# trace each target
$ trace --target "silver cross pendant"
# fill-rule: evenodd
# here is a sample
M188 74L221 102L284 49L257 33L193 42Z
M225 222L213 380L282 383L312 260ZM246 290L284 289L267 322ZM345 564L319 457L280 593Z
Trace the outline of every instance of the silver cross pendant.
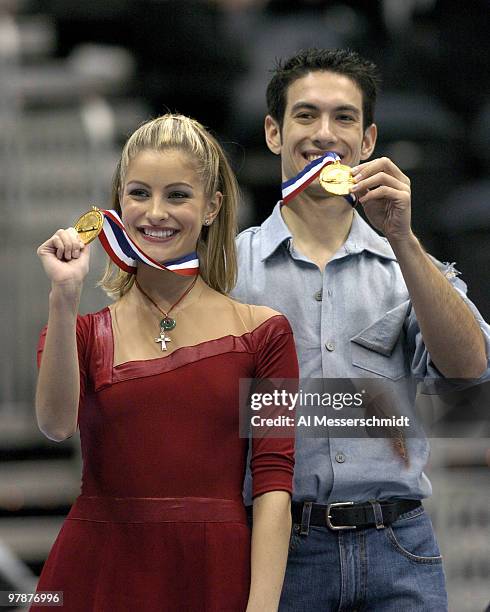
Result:
M156 338L155 337L155 342L160 343L161 343L161 350L166 352L167 348L166 343L171 341L171 339L165 335L165 332L162 328L160 332L160 337Z

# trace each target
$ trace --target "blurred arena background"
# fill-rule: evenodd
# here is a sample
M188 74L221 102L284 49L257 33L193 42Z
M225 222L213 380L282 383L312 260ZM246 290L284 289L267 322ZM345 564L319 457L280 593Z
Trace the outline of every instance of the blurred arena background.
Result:
M0 313L0 590L31 591L64 517L79 489L80 468L78 439L58 444L46 440L36 429L33 405L36 372L35 353L38 335L47 318L48 285L36 256L36 247L58 228L68 226L93 203L107 208L109 187L121 143L141 121L171 109L194 116L214 131L228 150L243 190L242 227L262 222L279 196L280 172L278 159L265 149L262 126L265 109L265 88L274 60L310 46L334 47L349 46L377 62L384 80L376 118L381 133L375 155L389 155L413 181L413 226L429 252L444 261L455 261L469 287L469 294L486 318L490 319L490 107L489 0L103 0L0 0ZM445 560L451 612L482 612L490 602L490 433L487 420L466 420L464 436L449 427L446 438L434 440L429 472L435 495L425 504L431 513ZM108 303L101 291L93 288L103 269L104 254L95 247L81 311L96 310ZM484 410L490 408L479 391L471 401Z

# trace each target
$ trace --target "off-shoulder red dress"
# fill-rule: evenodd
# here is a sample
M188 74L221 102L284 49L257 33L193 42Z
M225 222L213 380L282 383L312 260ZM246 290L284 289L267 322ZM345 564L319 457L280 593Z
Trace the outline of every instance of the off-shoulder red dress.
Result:
M235 326L221 337L177 350L165 357L113 365L114 343L110 309L78 318L77 337L81 379L79 419L83 465L81 493L66 519L42 571L37 590L63 591L66 612L163 612L239 612L245 610L250 582L250 534L242 500L242 488L249 440L239 437L238 391L240 378L297 378L297 361L291 329L283 315L271 316L254 328L239 309L251 309L226 298L225 309L237 309L240 333ZM292 491L293 440L273 438L253 440L251 459L254 496L273 490ZM39 347L40 356L44 345L44 332ZM33 605L32 610L47 610Z

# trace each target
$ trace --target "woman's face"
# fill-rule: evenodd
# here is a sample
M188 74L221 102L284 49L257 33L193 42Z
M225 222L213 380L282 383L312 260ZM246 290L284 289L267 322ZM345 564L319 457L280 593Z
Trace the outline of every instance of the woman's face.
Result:
M129 235L147 255L161 263L176 259L195 251L198 238L205 220L212 221L218 213L223 195L217 191L212 198L206 197L202 181L197 172L196 165L191 156L177 149L165 151L143 150L132 159L125 175L120 198L123 222Z

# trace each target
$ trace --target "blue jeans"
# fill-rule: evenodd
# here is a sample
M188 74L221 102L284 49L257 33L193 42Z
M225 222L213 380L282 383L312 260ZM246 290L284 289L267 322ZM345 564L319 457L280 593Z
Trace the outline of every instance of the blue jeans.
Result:
M389 526L378 530L374 527L360 530L332 531L326 527L309 527L309 535L300 535L300 525L293 524L288 562L279 612L444 612L448 609L443 566L430 519L421 506L402 515Z

